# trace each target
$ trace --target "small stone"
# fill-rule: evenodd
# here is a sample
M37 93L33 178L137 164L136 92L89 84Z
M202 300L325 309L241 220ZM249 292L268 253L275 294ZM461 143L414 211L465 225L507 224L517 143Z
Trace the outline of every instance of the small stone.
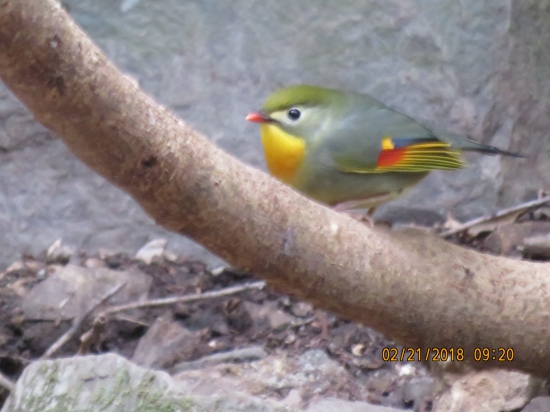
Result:
M83 266L89 268L100 268L105 267L107 266L104 260L96 258L87 258L84 262Z
M354 344L356 345L352 345L351 350L352 354L357 357L362 356L365 350L365 345L361 344Z
M170 314L168 313L159 318L154 323L140 340L132 358L134 362L140 365L156 369L167 368L183 360L188 360L194 357L199 346L200 338L177 322L173 320Z
M161 239L155 239L147 243L139 249L135 256L135 258L144 262L147 264L152 264L153 260L161 258L163 256L167 243L167 239L159 238Z
M40 261L28 260L24 262L24 267L31 271L32 272L37 273L39 270L44 269L44 263Z
M289 345L293 344L295 342L297 338L295 334L293 333L289 333L284 340L284 344Z
M415 410L423 410L422 407L434 401L433 400L436 389L436 384L433 377L428 376L424 376L422 377L416 377L409 380L403 385L402 392L402 397L406 403L413 403Z
M293 389L291 390L290 390L287 396L283 399L282 403L290 407L299 407L301 404L303 400L299 389Z
M74 250L70 247L62 244L62 238L58 238L47 250L46 255L46 262L49 264L59 263L60 264L66 264L74 254Z
M277 302L266 302L262 305L249 302L243 302L243 305L250 315L254 322L257 334L263 330L270 328L275 331L280 331L284 329L293 322L294 318L290 315L280 310L278 306Z
M168 250L164 250L163 257L168 261L173 262L177 262L179 258L179 257L175 252Z
M293 305L291 310L294 315L298 317L305 317L310 316L313 312L313 306L310 304L306 302L298 302Z
M212 276L216 277L222 274L226 269L226 267L224 266L220 266L218 267L213 269L209 272L213 275Z

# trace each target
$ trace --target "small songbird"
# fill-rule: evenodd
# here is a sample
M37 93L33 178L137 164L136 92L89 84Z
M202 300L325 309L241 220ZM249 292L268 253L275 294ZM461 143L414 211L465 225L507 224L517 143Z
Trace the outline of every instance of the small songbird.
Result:
M426 176L431 170L452 170L462 168L467 164L461 159L461 151L471 151L494 155L499 154L518 157L523 156L479 143L464 136L435 132L421 125L408 116L395 111L368 95L305 85L299 85L280 89L269 96L260 111L250 113L245 120L260 123L262 140L268 169L272 175L309 197L342 210L371 209L395 198Z

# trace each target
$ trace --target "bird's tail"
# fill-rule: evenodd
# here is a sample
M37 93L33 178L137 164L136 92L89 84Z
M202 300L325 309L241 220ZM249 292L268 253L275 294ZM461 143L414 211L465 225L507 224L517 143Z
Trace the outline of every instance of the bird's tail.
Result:
M491 155L502 155L514 157L519 158L526 158L526 156L521 154L522 153L508 151L500 149L496 147L487 145L480 144L476 142L480 146L469 148L464 148L463 151L473 151L484 154Z
M450 143L452 147L459 149L463 151L472 151L484 154L491 155L502 155L520 158L524 158L527 156L520 154L522 153L508 151L492 146L486 145L475 141L466 137L447 133L437 133L437 136L441 139Z

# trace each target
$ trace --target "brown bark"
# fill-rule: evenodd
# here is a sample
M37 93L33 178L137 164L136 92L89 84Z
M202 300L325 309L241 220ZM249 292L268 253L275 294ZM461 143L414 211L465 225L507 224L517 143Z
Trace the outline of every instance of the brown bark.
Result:
M434 237L417 233L391 233L381 230L371 230L351 219L305 199L261 172L242 164L213 145L139 90L132 81L117 70L54 0L0 0L0 77L34 114L37 120L58 134L74 154L96 171L127 192L163 227L193 238L232 264L255 273L282 291L296 295L346 317L372 326L387 336L413 347L430 348L463 348L466 360L472 360L475 347L514 348L514 363L478 362L477 367L496 366L517 368L547 377L550 371L550 266L484 255L446 243Z

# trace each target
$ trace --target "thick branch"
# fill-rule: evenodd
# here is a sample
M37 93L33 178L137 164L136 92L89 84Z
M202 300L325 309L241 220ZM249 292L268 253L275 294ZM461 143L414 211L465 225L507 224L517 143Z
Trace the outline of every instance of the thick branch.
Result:
M380 230L373 231L351 219L305 199L259 171L243 165L217 148L139 90L132 81L120 73L70 19L54 0L0 0L0 77L29 108L38 120L60 136L72 152L92 168L128 193L163 227L191 237L236 266L256 273L280 290L297 295L337 313L375 327L387 336L412 346L464 348L466 359L471 359L475 347L512 347L515 353L514 364L497 363L492 365L511 366L546 376L550 373L550 266L484 255L448 244L436 238L418 233L390 233ZM490 363L477 363L482 368Z

